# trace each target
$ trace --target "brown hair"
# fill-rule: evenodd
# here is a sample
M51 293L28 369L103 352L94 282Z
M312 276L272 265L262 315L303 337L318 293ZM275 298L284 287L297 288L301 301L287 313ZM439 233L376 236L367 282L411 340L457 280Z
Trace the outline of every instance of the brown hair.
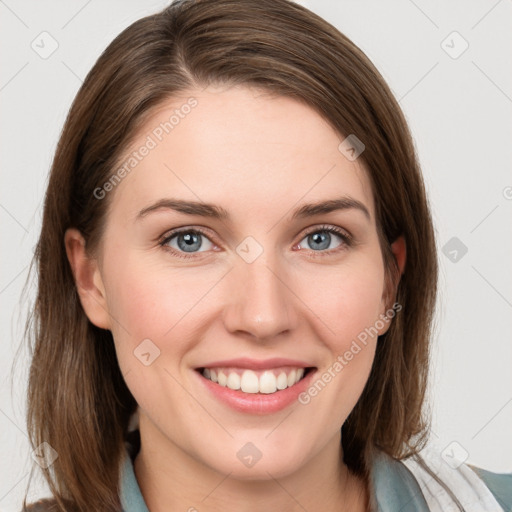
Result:
M137 405L119 371L111 332L95 327L84 314L63 244L65 229L75 227L84 235L88 252L93 255L101 238L110 197L98 201L93 192L108 180L127 147L151 111L179 92L212 84L246 84L302 101L323 116L341 135L355 134L367 147L360 157L369 174L375 196L377 224L386 272L390 304L397 300L403 311L394 318L387 333L380 338L371 374L359 401L341 429L344 460L354 473L367 476L370 453L375 446L397 459L416 452L425 440L429 426L422 412L428 372L429 348L437 289L437 259L432 221L414 146L401 109L378 71L358 47L326 21L299 5L286 0L178 0L159 13L136 21L113 40L88 74L71 107L56 150L46 195L42 228L35 255L38 277L38 292L31 320L33 332L33 353L28 392L28 428L33 448L46 441L58 452L59 458L44 472L56 501L65 510L120 510L118 480L129 418ZM402 278L389 246L401 234L405 238L408 258Z

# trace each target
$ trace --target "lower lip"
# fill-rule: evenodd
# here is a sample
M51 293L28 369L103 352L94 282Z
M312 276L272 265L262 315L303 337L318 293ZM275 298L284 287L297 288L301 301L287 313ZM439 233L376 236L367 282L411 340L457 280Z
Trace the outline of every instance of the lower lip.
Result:
M226 404L236 411L255 414L268 414L277 412L284 409L293 403L298 401L298 396L308 388L316 370L309 370L308 374L297 383L290 387L271 394L253 393L245 393L240 390L233 390L227 387L222 386L204 377L199 371L195 371L203 385L220 401Z

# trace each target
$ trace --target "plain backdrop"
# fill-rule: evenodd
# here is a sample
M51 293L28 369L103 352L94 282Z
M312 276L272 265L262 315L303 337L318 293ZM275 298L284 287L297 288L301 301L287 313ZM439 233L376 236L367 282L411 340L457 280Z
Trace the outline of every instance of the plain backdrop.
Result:
M495 471L512 471L512 390L511 377L512 245L511 241L512 177L512 76L510 72L512 41L512 1L430 1L314 0L300 2L330 22L362 48L388 81L406 115L416 143L434 215L440 263L440 293L436 335L433 344L433 366L430 393L433 427L432 440L439 446L468 457L467 462ZM0 511L19 511L32 462L26 434L24 397L29 356L23 348L11 390L10 377L14 355L21 343L26 303L20 297L40 227L42 199L52 158L67 111L85 75L111 40L134 20L162 9L169 2L133 0L26 1L0 0L0 41L3 51L0 57L1 151L0 225L1 229L0 301L1 337L0 352ZM45 492L37 478L31 496Z

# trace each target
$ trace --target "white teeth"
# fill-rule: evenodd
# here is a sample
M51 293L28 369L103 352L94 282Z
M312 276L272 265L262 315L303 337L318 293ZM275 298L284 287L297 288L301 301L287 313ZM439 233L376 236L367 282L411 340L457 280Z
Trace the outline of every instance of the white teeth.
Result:
M231 372L228 376L227 382L227 386L231 389L236 390L240 389L241 385L241 380L240 376L236 373L235 372Z
M276 379L275 375L270 371L266 371L260 376L259 383L259 389L261 393L268 394L276 392L277 388Z
M282 390L288 387L287 379L287 375L283 372L281 372L277 378L277 389Z
M259 381L258 376L254 372L250 370L246 370L242 375L241 380L241 390L246 393L259 393Z
M225 387L235 390L240 390L246 393L255 393L272 394L279 390L283 390L292 386L302 379L305 370L302 368L292 369L287 372L280 370L277 374L271 370L266 370L258 374L251 370L244 370L240 376L240 371L232 371L228 369L216 370L205 368L202 373L204 377Z
M218 384L225 387L227 384L227 376L221 371L219 371L218 374Z

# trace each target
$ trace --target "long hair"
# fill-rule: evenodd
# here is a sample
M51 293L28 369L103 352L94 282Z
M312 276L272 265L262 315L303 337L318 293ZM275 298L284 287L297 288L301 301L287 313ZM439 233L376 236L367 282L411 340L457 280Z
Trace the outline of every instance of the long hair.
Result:
M428 419L423 406L427 382L429 350L437 290L437 258L431 215L412 138L400 107L381 75L363 52L337 29L305 8L288 0L178 0L160 12L136 21L115 38L95 63L75 98L64 125L54 157L45 198L42 228L35 254L38 289L28 328L33 356L29 376L27 426L33 448L46 441L59 456L43 473L61 510L119 511L119 474L129 420L137 404L126 385L118 365L111 332L93 326L82 309L63 242L66 228L78 228L85 238L87 251L93 255L101 238L110 197L98 200L93 192L109 180L125 150L149 115L166 100L188 89L217 84L245 84L304 102L322 116L343 138L354 133L366 146L359 158L370 177L375 200L377 227L385 268L389 303L398 302L403 308L379 340L371 373L360 399L341 429L344 461L354 473L367 476L370 453L375 447L398 459L416 453L428 435ZM401 277L389 245L401 235L406 239L407 258L405 270Z

